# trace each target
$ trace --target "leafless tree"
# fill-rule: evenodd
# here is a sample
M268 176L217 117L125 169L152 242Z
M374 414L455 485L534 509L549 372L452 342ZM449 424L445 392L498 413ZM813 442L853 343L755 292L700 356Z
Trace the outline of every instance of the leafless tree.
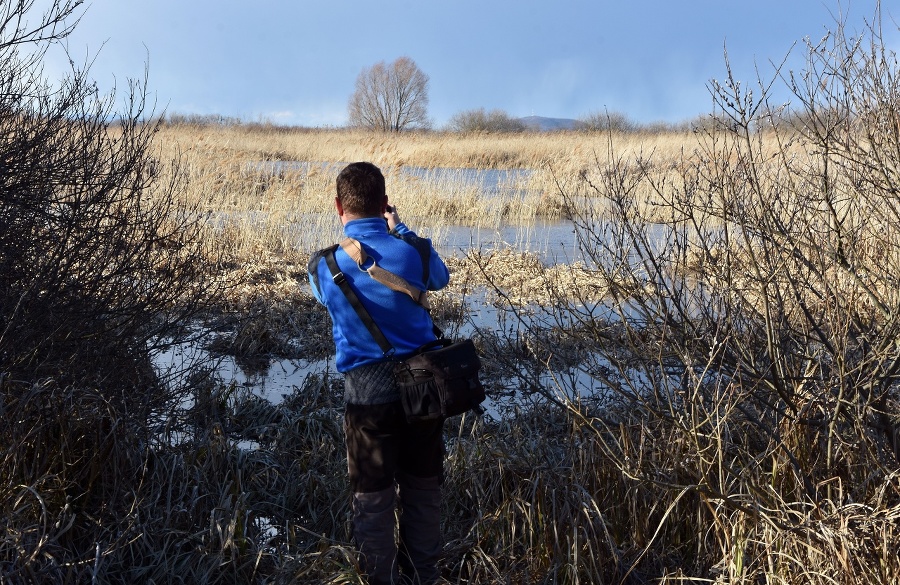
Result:
M388 132L398 132L406 129L428 127L430 123L427 115L429 78L416 64L411 58L403 56L388 65L383 61L361 71L356 81L356 88L349 101L348 108L350 125L360 127Z

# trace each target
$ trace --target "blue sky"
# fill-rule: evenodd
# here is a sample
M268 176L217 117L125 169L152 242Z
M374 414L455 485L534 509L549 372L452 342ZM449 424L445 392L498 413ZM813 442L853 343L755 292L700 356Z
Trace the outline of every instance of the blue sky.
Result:
M358 0L299 1L275 0L90 0L82 20L65 45L76 63L92 60L91 75L103 88L124 87L127 78L143 78L145 64L149 72L149 89L158 111L234 116L247 120L311 126L340 126L346 122L346 104L362 68L407 54L429 77L429 114L438 128L457 112L474 108L501 109L514 116L578 117L605 110L621 112L638 121L681 121L711 110L708 81L725 76L724 49L738 78L752 82L757 68L768 78L773 72L772 61L781 62L796 42L789 67L802 67L803 38L818 41L843 12L850 27L858 28L874 14L875 0L838 1L806 0L592 0L500 1L482 0L380 0L371 3ZM46 75L59 76L67 60L59 46L47 56Z

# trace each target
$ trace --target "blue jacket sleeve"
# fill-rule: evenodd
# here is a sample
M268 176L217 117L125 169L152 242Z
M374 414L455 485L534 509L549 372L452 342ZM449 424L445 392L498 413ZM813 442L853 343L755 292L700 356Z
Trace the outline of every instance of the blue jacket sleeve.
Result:
M436 291L445 287L449 282L449 270L437 252L432 248L429 265L429 279L427 285L428 290Z

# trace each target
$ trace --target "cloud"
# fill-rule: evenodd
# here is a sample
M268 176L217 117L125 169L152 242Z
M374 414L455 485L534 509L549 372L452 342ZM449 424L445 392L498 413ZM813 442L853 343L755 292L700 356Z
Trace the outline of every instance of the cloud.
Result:
M293 104L290 109L286 109L266 111L260 116L262 119L269 120L276 124L289 125L296 125L314 127L339 126L346 124L347 114L345 103L330 100L322 101L306 101L301 104Z
M586 88L587 76L582 62L576 59L553 59L543 64L530 78L530 83L524 84L524 89L514 101L514 111L510 112L515 115L527 115L558 116L570 111L573 101L583 98Z

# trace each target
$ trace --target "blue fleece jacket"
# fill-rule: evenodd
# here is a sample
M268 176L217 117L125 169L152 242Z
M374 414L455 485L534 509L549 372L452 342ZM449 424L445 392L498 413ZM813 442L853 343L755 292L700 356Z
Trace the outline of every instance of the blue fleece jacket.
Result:
M393 290L375 280L358 268L356 264L339 246L335 252L337 263L350 285L382 332L395 349L395 355L402 356L435 339L430 314L407 295ZM424 270L422 257L417 249L402 239L389 233L385 220L379 216L348 221L344 226L344 234L359 241L367 254L382 268L399 275L420 290L439 290L449 283L449 271L428 240L420 237L430 249L428 281L424 281ZM336 348L336 369L345 372L364 365L385 361L386 357L333 279L323 256L318 254L311 259L309 275L312 291L317 300L327 307L333 323L333 332ZM397 235L409 238L418 237L405 224L399 223L394 230Z

